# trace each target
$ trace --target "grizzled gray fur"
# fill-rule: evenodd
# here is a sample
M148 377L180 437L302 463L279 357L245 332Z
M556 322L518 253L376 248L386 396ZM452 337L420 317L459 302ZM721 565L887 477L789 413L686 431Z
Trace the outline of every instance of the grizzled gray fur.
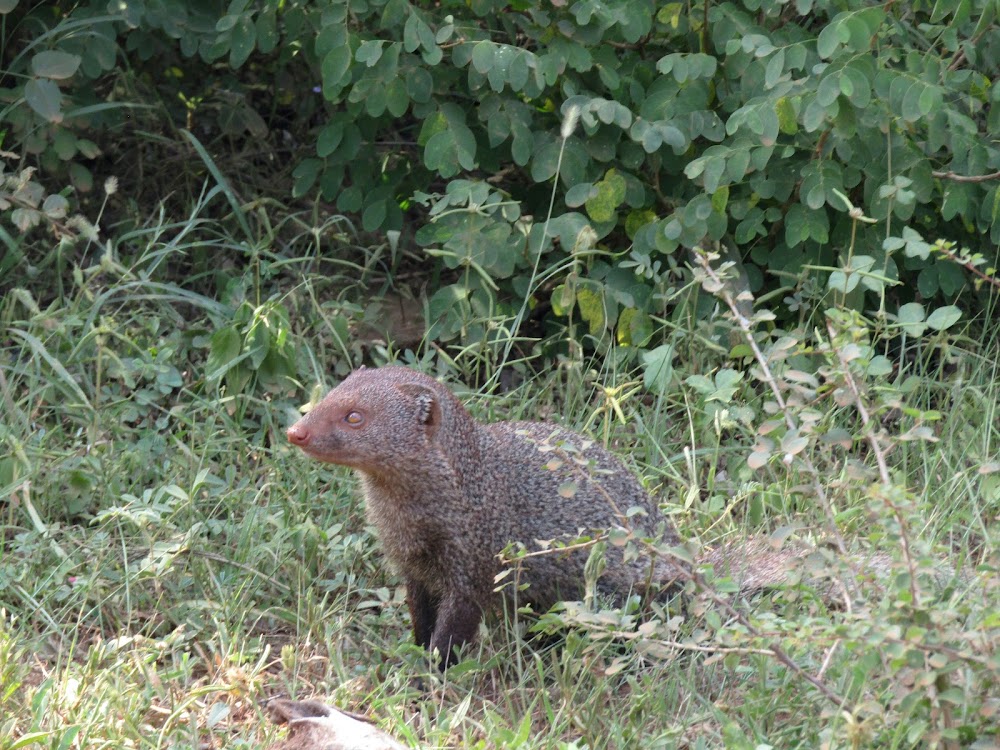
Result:
M354 468L362 480L369 520L375 527L389 561L405 580L416 642L441 653L446 663L454 659L453 648L473 639L483 614L493 604L496 575L504 568L497 556L510 542L520 542L530 551L540 550L539 541L566 540L624 525L678 544L676 533L632 473L612 454L577 433L543 422L478 423L444 385L414 370L396 366L356 371L286 432L290 441L314 458ZM582 597L588 548L532 556L519 563L517 582L528 587L516 593L518 605L529 603L542 612L557 601ZM651 573L649 558L625 564L620 548L608 545L607 563L598 583L601 591L620 597L643 588ZM659 560L651 575L660 583L677 577L671 563ZM626 520L623 515L634 506L646 512ZM504 592L513 598L517 587L508 584Z

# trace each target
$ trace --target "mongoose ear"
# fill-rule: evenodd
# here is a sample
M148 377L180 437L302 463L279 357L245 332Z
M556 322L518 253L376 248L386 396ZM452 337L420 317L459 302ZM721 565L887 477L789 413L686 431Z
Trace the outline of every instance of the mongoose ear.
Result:
M427 427L428 437L433 437L441 424L441 410L439 401L432 390L421 384L405 383L397 386L400 391L414 399L417 406L417 421Z

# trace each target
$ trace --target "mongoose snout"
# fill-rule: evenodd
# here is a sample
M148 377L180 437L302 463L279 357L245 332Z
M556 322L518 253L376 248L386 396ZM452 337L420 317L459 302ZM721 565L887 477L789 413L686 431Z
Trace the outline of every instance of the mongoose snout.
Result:
M298 423L294 424L286 430L286 436L291 443L303 448L308 445L310 438L310 433L306 428Z
M347 462L348 455L339 455L343 446L334 427L315 424L311 426L304 424L305 420L301 420L286 430L286 435L289 441L315 459L327 462L353 466L353 464Z

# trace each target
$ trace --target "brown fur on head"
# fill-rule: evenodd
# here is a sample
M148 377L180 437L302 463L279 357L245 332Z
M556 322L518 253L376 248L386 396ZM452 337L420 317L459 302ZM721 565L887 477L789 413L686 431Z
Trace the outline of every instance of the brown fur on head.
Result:
M390 472L401 458L424 455L442 423L441 387L433 379L407 368L391 367L375 370L362 369L353 373L331 392L309 412L287 430L288 439L313 458L327 462L346 466L377 475Z

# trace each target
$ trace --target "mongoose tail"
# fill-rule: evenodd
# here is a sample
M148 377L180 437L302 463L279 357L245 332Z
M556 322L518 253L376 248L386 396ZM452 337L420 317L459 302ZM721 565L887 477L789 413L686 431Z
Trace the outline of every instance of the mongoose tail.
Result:
M697 562L710 564L716 576L730 578L738 587L738 595L749 595L803 581L829 605L843 604L856 597L859 592L873 586L878 590L887 586L894 571L899 569L899 564L891 554L882 551L862 550L848 553L846 557L833 550L791 542L778 547L767 537L752 535L703 552ZM923 583L941 590L955 580L966 580L966 576L956 572L946 561L940 560L930 569L922 567L917 571L923 578Z

